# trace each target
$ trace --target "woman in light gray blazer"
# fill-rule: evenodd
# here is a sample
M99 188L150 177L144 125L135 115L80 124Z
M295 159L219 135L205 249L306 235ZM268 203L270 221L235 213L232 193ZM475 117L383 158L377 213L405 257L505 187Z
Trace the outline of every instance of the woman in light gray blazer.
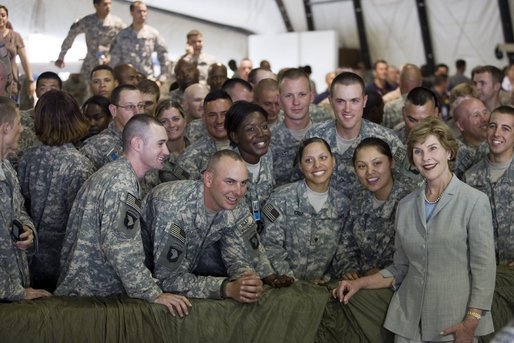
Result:
M430 118L417 125L409 135L407 148L410 161L419 170L425 181L423 186L400 201L396 216L395 254L392 265L382 270L377 274L352 281L342 281L333 292L334 297L345 303L361 288L369 289L391 287L396 291L390 303L384 327L396 334L395 342L445 341L470 342L493 331L493 326L490 312L495 282L495 266L494 243L491 212L487 196L462 182L452 173L450 164L455 158L458 146L448 127L438 119Z

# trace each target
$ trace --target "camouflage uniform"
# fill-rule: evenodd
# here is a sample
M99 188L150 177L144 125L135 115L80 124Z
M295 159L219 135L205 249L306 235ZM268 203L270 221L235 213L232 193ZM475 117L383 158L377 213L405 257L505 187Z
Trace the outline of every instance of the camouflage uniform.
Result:
M245 194L245 200L256 221L262 220L262 209L274 189L275 183L273 176L273 161L272 152L268 151L265 155L261 156L260 161L260 168L257 182L253 182L253 176L249 170L249 179L247 183L247 190ZM239 150L235 147L234 151L239 154ZM258 210L258 213L254 212Z
M273 173L277 186L296 181L302 178L301 174L296 166L296 159L300 142L294 138L283 122L281 122L272 132L270 147L273 155Z
M309 111L310 117L313 123L318 123L334 119L334 117L330 111L328 111L325 107L314 105L316 104L311 103L309 106Z
M277 274L285 274L303 280L315 280L330 277L329 268L341 236L342 226L350 205L347 197L333 187L329 188L328 198L323 208L317 213L308 201L306 184L303 180L276 188L264 208L263 213L265 228L261 236L270 261Z
M59 261L62 244L65 235L67 219L75 197L84 181L93 173L94 167L90 161L76 150L72 143L58 146L39 145L27 150L19 161L18 174L22 193L26 201L28 210L38 232L39 238L39 251L30 259L30 268L33 279L33 287L38 288L43 288L54 291L59 274Z
M196 119L187 124L184 135L188 138L191 143L195 142L201 138L208 135L208 134L204 121L201 119Z
M139 31L134 31L131 26L121 30L114 40L111 46L111 58L110 65L114 67L120 64L130 64L149 79L155 80L152 59L152 53L157 51L157 57L161 68L160 72L159 81L166 81L168 73L168 52L164 40L156 29L148 25L144 25Z
M407 145L407 141L408 135L405 124L406 123L402 122L401 123L395 126L394 131L397 135L400 140L405 146Z
M189 174L178 166L176 162L178 155L174 154L170 154L164 162L162 170L154 170L148 171L140 182L142 193L141 198L144 198L154 187L163 182L173 181L180 180L185 180L189 178ZM186 147L190 145L188 139L184 137Z
M236 279L245 271L255 271L261 278L272 274L272 270L256 231L256 226L244 202L240 202L234 210L223 210L217 213L211 225L207 224L206 209L204 203L204 189L202 181L185 180L185 181L167 182L154 188L145 199L143 203L141 220L142 226L142 235L148 264L151 268L162 289L168 292L175 292L194 298L222 298L221 286L226 277L204 276L193 274L204 251L217 244L230 279Z
M181 58L186 61L191 62L195 64L199 72L199 82L202 84L206 84L207 79L208 75L208 70L210 65L218 62L215 57L201 52L199 56L195 58L193 55L187 55Z
M37 250L37 236L33 225L29 217L25 211L24 201L20 191L16 174L8 160L0 160L0 299L5 300L14 301L23 299L25 295L25 288L29 287L29 273L27 259L25 252L16 248L11 237L11 228L14 219L17 219L25 225L31 227L34 232L34 245L30 252Z
M185 178L193 180L201 178L201 172L205 170L210 158L217 150L216 141L210 136L205 136L200 139L188 147L178 159L176 163L184 173Z
M508 168L496 183L491 183L489 165L486 157L478 163L465 172L464 177L466 183L488 195L490 201L493 218L493 225L496 249L497 263L504 264L514 261L514 219L513 215L514 211L514 159Z
M318 123L329 120L333 120L334 118L333 114L325 107L316 105L316 104L311 103L309 106L309 115L313 123ZM278 117L282 119L279 121L282 121L285 115L283 110L281 109L279 112Z
M95 170L100 168L107 163L116 160L123 152L122 134L115 127L114 121L110 121L108 127L98 134L88 138L80 148L79 151L91 160L95 166Z
M411 164L406 153L406 156L402 163L397 163L395 169L401 171L405 175L410 177L414 181L419 183L423 181L423 179L419 172L415 166ZM408 134L406 130L405 124L406 123L402 122L395 127L394 132L405 146L406 148Z
M397 125L403 121L403 109L407 95L405 93L402 97L392 101L385 104L384 108L384 112L383 116L382 125L388 128L393 129Z
M80 19L73 23L67 35L62 44L60 53L58 59L64 60L65 55L72 45L77 35L85 32L85 37L87 53L81 68L81 73L85 80L89 80L92 69L99 64L99 58L101 53L108 54L112 42L118 33L126 26L120 18L110 14L102 21L96 14L91 14Z
M397 205L402 198L419 187L418 183L407 177L395 172L392 190L386 202L377 208L373 208L373 193L361 186L353 197L348 218L344 226L341 243L334 259L334 268L338 278L349 272L357 272L360 276L375 268L380 269L384 268L392 263L394 251L395 217Z
M34 109L24 111L20 111L21 119L21 123L23 127L23 131L20 136L16 152L8 155L8 158L12 166L16 169L19 160L25 151L31 147L37 145L41 144L35 133L34 118Z
M182 103L184 96L184 91L182 90L183 89L177 88L175 89L169 93L170 99L171 101L175 102Z
M84 79L82 74L76 74L80 77L77 80L72 73L70 76L67 80L63 82L62 90L67 92L72 95L79 105L83 104L87 98L89 89L88 84L86 80L90 79Z
M477 148L471 147L460 141L458 141L459 147L456 158L455 163L454 161L453 171L459 179L462 179L466 171L486 157L489 152L489 147L487 141L482 142Z
M324 122L315 126L308 131L305 138L316 137L320 137L326 140L330 146L336 159L336 168L331 180L332 185L338 189L342 190L344 194L350 198L354 191L359 185L354 171L354 167L352 161L352 157L355 149L362 139L369 137L377 137L382 139L388 143L391 149L396 164L400 166L404 165L407 158L405 148L393 131L366 120L362 119L361 129L357 138L351 147L348 148L342 155L338 152L336 136L336 125L335 121Z
M126 293L129 297L145 299L150 302L154 301L162 292L154 281L150 272L144 265L144 253L140 233L140 189L137 177L130 163L124 156L106 165L88 179L78 193L70 213L60 261L61 271L55 295L82 296L107 296Z

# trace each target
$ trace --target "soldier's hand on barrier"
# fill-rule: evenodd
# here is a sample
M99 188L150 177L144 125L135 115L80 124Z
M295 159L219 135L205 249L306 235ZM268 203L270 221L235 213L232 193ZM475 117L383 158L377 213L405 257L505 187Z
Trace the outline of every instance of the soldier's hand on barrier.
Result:
M290 277L286 275L281 275L273 274L263 278L263 282L273 287L274 288L278 288L287 287L291 285L294 281L294 278Z
M55 61L54 64L56 66L60 68L64 68L65 64L63 60L61 59L59 59Z
M342 278L344 280L355 280L359 278L359 275L355 272L347 272L349 273L345 273Z
M177 312L179 316L182 317L189 314L188 308L193 306L190 301L186 297L179 295L168 293L163 293L155 299L155 303L163 305L167 307L173 317Z
M226 297L231 298L239 302L246 303L252 303L258 301L263 291L262 283L261 279L252 272L245 272L241 277L233 281L227 283L225 287L225 291Z
M44 297L50 297L51 295L52 294L43 289L37 289L29 288L25 288L25 292L24 299L26 300L30 300L39 298Z

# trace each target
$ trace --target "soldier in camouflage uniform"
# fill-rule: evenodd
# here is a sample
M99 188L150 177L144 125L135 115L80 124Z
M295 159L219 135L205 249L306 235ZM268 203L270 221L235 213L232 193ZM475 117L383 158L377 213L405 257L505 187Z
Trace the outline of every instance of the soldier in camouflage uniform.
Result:
M337 120L318 124L307 132L306 137L319 137L325 139L330 146L336 158L336 169L332 178L331 182L347 196L351 198L353 191L358 185L353 168L352 158L355 148L366 137L379 137L386 141L391 148L395 162L399 165L404 165L406 158L406 152L405 148L393 131L366 120L362 118L363 109L367 99L364 92L364 83L361 77L351 72L343 72L334 79L331 86L331 102Z
M457 140L459 147L454 165L454 172L459 179L462 179L466 171L479 162L485 158L489 152L489 146L485 140L476 147L471 146L467 145L461 141Z
M245 193L248 174L243 161L237 154L229 150L215 152L201 181L190 180L164 183L153 189L143 202L142 211L142 234L148 264L164 290L180 293L195 298L211 298L215 299L230 298L240 302L253 302L258 301L263 291L261 278L278 286L282 279L274 275L256 230L256 225L245 204L240 201ZM204 276L194 273L205 249L218 244L229 278L209 275Z
M249 171L249 179L247 183L247 191L245 195L245 200L255 220L259 226L259 234L262 222L261 210L271 194L275 184L273 176L273 162L272 153L268 149L271 137L271 133L267 121L267 113L263 108L256 104L243 101L238 101L232 105L227 114L225 122L225 126L231 145L234 149L243 159Z
M150 26L145 24L147 13L147 7L142 1L136 1L130 4L130 13L133 19L132 25L120 31L112 43L110 51L110 65L114 67L120 64L130 64L149 79L156 80L154 73L152 61L152 54L155 50L160 66L160 74L157 80L164 83L167 79L168 71L168 52L164 40L156 29Z
M18 167L18 174L22 193L28 206L29 213L38 232L39 240L39 249L30 261L30 269L34 287L43 288L52 292L55 288L59 273L59 261L61 248L66 228L66 224L73 201L82 184L93 172L94 168L92 163L74 147L73 143L77 142L88 131L89 121L80 110L75 100L69 93L57 90L51 90L38 99L35 111L35 129L42 143L27 150L20 159ZM69 126L57 125L57 123L68 123Z
M162 170L159 170L159 176L160 182L187 179L184 171L178 167L177 162L178 157L181 155L190 144L190 140L185 136L186 118L186 113L180 104L169 100L161 100L157 106L156 111L156 117L165 128L168 136L167 146L170 152L170 154L164 164Z
M406 96L402 113L403 121L395 127L394 133L395 132L403 144L407 144L407 138L410 130L420 121L428 117L433 117L438 118L439 114L437 97L433 92L426 88L420 87L414 87ZM418 181L422 181L418 171L406 158L401 165L399 164L396 165L397 169L401 170L405 173Z
M144 105L140 91L135 86L129 85L123 85L115 88L112 93L111 103L109 107L113 119L109 124L107 128L98 134L88 138L80 148L80 152L90 159L94 164L97 170L107 163L116 160L122 153L122 131L124 126L131 117L136 114L144 112Z
M472 166L480 161L487 156L488 151L487 138L487 128L489 117L489 111L480 99L469 97L458 98L454 103L454 118L456 127L460 132L463 138L459 142L459 146L454 167L454 172L458 178L462 178L465 172Z
M15 301L25 299L32 299L51 295L47 291L29 288L29 272L26 253L33 253L37 248L37 240L36 231L32 222L25 211L24 200L21 194L16 174L6 157L8 153L16 149L18 139L23 129L18 111L15 102L6 97L0 97L0 300ZM20 225L15 225L14 220L17 220Z
M175 310L181 315L187 313L187 307L191 305L185 297L163 293L144 264L144 253L140 233L140 188L138 180L149 170L162 168L162 164L168 152L165 143L167 139L165 130L160 123L153 118L145 115L136 115L126 125L123 132L124 156L106 165L88 179L78 193L70 214L61 256L61 273L55 294L73 296L107 296L119 294L126 294L131 297L166 305L173 315Z
M41 144L35 133L34 124L34 109L28 109L30 110L21 111L21 121L24 129L20 137L18 144L18 148L16 152L9 155L9 160L14 168L16 169L19 158L21 157L25 150L35 145ZM36 82L36 94L39 99L43 94L52 89L62 89L62 81L56 73L47 71L40 74Z
M185 135L189 140L192 144L208 134L207 130L203 121L203 119L196 119L198 120L193 120L187 124L186 128L185 129Z
M254 102L259 105L265 109L268 115L268 123L269 127L273 130L279 123L283 121L283 112L280 107L279 98L279 93L278 82L274 79L268 78L260 81L254 88Z
M142 197L146 196L151 189L162 182L188 179L188 174L179 167L176 163L178 156L182 154L189 145L189 141L184 135L185 124L186 122L184 110L180 104L169 99L159 101L156 107L155 116L158 121L165 127L168 138L167 146L170 153L165 161L161 170L154 170L146 173L141 183L142 193Z
M337 274L337 278L354 279L364 275L370 275L391 264L393 260L395 227L395 216L397 205L402 198L420 186L418 182L400 173L394 173L392 152L386 142L379 138L371 137L362 140L355 150L353 160L354 170L362 186L358 188L357 193L353 195L348 218L345 223L341 242L334 260L334 268Z
M300 166L305 175L305 180L298 181L275 189L265 206L263 212L265 227L261 237L271 263L278 274L285 274L296 279L318 282L325 282L336 276L330 270L331 263L339 242L343 223L347 215L349 204L348 198L335 188L330 186L330 180L335 164L335 160L327 143L319 138L306 139L301 145L299 154Z
M284 120L273 129L271 144L271 150L273 153L273 171L275 180L278 185L296 181L301 178L301 174L295 164L295 159L300 143L309 129L312 125L312 123L309 111L312 98L311 85L308 76L302 69L292 68L284 72L279 81L279 98L281 106L284 112Z
M217 151L228 148L229 144L225 127L225 116L233 102L230 97L224 90L216 90L207 94L204 100L204 112L202 115L202 119L209 134L201 138L188 147L184 152L177 160L177 165L185 173L186 179L199 179L202 171L206 168L210 157Z
M92 0L95 8L95 13L86 16L76 21L71 27L61 46L61 51L58 58L55 62L55 65L60 68L64 68L64 58L66 53L71 47L77 35L84 33L86 42L87 53L81 68L81 72L84 80L89 80L92 69L97 65L103 63L107 63L109 58L108 54L112 42L116 36L125 26L122 20L115 16L110 14L112 0Z
M428 117L433 117L438 118L439 115L437 99L435 94L429 89L422 87L415 87L406 96L402 112L403 122L395 127L395 131L403 144L406 145L409 131L420 121Z
M413 89L422 85L422 76L419 67L413 64L405 64L401 70L399 84L399 89L401 93L401 97L395 100L385 103L382 124L382 125L388 128L393 129L402 122L403 110L408 92L409 92ZM406 140L401 142L405 144Z
M514 164L513 160L514 150L514 110L509 106L501 106L494 110L490 117L488 133L489 155L468 170L464 175L465 182L488 195L492 211L497 263L514 266Z

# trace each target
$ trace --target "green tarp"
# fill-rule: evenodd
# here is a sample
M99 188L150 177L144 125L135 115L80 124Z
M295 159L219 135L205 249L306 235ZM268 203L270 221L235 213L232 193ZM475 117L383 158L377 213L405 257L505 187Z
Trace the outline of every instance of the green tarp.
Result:
M338 342L392 342L393 336L381 327L393 291L387 289L379 290L363 290L357 293L346 306L330 298L329 287L323 287L303 282L298 282L289 288L273 289L267 288L261 300L255 304L239 304L231 300L204 300L192 299L193 307L186 318L172 317L164 306L149 304L143 301L124 297L96 298L79 298L57 297L12 303L0 304L0 343L17 342L172 342L315 342L319 343ZM492 310L495 327L497 331L511 319L514 300L514 268L498 267L495 293ZM492 336L481 338L481 342L488 342Z

